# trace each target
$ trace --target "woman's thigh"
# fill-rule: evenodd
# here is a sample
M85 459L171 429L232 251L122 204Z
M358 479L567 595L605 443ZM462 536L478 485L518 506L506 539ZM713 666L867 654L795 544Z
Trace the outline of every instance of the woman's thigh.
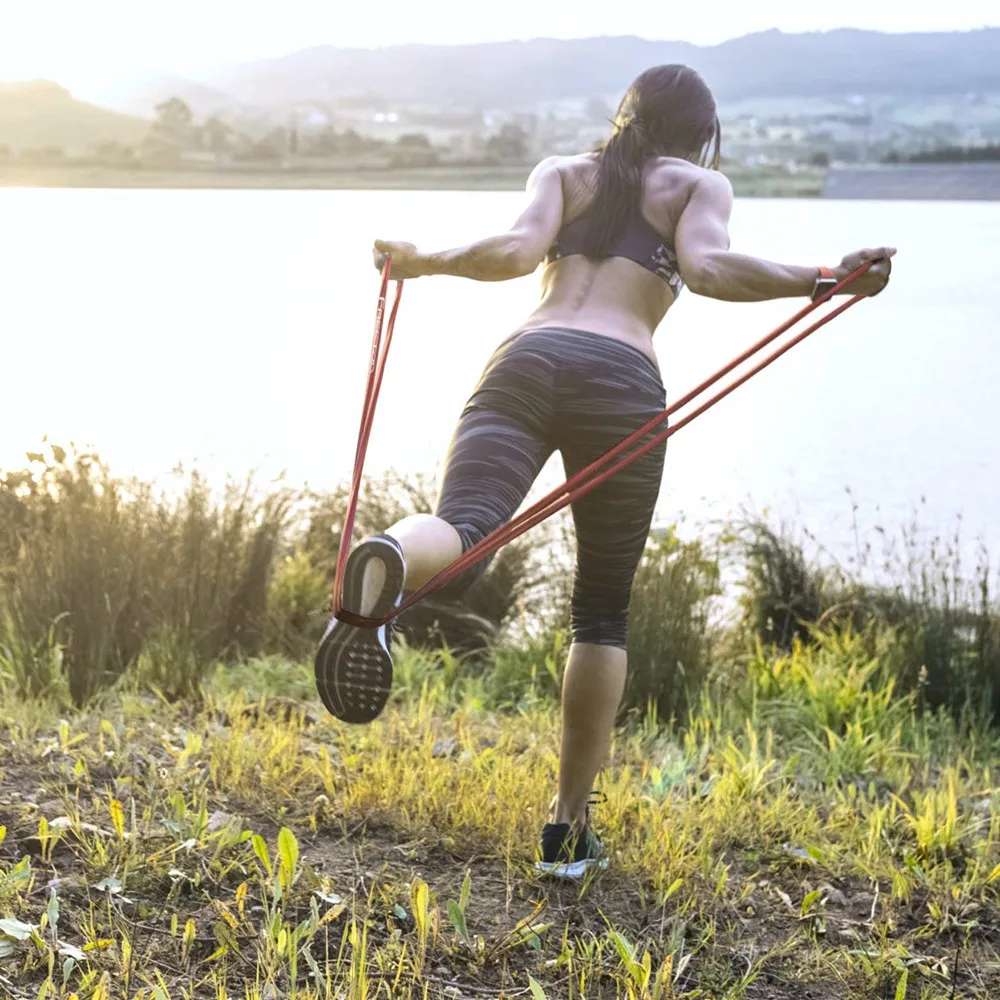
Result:
M436 515L455 527L465 551L512 519L554 448L551 436L556 360L530 340L518 341L503 346L493 358L463 412L449 448ZM485 568L485 560L448 591L461 591Z

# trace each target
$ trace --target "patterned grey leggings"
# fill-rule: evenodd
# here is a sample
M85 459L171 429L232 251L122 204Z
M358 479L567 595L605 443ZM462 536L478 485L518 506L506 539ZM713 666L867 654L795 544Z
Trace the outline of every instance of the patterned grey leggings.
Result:
M665 391L657 368L643 353L615 339L578 330L546 328L520 334L503 344L492 357L461 417L449 451L436 515L457 529L465 550L514 517L541 469L555 450L561 453L567 477L584 468L665 408ZM573 641L625 648L632 582L647 538L661 482L666 446L665 442L571 505L577 540L577 557L572 603ZM467 587L485 567L487 559L446 589L453 594Z

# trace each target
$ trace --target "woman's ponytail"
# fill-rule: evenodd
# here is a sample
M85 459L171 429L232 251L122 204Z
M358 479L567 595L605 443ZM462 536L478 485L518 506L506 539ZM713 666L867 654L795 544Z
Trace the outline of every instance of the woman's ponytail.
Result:
M720 158L720 128L714 98L699 74L688 67L674 64L650 68L639 76L628 90L619 107L611 137L598 150L598 177L596 191L587 212L588 222L582 249L588 258L598 260L608 257L641 210L646 161L655 156L674 156L691 159L717 170Z
M598 181L594 197L588 210L590 221L583 245L585 255L591 259L604 259L619 241L640 209L643 187L645 162L655 151L641 123L632 118L616 129L599 152Z

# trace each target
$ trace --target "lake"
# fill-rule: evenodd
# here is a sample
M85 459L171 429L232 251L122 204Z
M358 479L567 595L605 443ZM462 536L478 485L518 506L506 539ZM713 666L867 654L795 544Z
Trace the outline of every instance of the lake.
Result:
M374 237L406 239L438 250L505 229L517 214L520 195L490 192L46 190L0 189L0 367L3 403L0 431L0 467L18 467L42 439L95 447L117 472L159 478L179 462L217 477L257 470L261 480L285 472L289 481L327 488L350 475L378 284L369 249ZM960 515L967 545L980 537L995 551L1000 545L1000 392L1000 203L743 200L735 206L733 249L787 262L835 264L845 252L867 245L897 245L893 281L886 293L847 312L671 440L658 517L697 523L746 509L767 510L812 532L835 552L852 546L852 498L864 534L877 524L893 532L916 517L927 532L952 532ZM369 453L368 469L435 472L444 456L453 424L491 351L532 307L538 284L535 277L496 285L435 277L407 283ZM670 397L675 398L800 307L791 300L749 305L712 302L685 292L656 336L658 353ZM555 485L562 471L555 460L545 469L538 488Z

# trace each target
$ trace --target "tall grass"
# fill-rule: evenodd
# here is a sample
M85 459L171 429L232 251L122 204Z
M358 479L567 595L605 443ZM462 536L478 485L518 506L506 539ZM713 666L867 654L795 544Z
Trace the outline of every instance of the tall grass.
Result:
M460 653L482 653L497 638L503 626L538 583L539 570L532 555L541 538L548 537L545 527L533 533L531 540L517 540L500 551L485 571L460 598L433 595L398 618L398 624L412 644L434 647L446 646ZM420 475L407 480L392 472L363 481L355 526L355 538L379 532L408 515L433 513L436 490L434 482ZM343 486L327 495L310 494L305 500L304 525L299 543L311 566L331 582L346 510L347 488Z
M761 522L752 522L740 532L747 566L742 595L743 625L760 642L787 651L797 642L812 642L817 627L835 626L868 637L870 653L878 652L881 668L894 677L901 691L918 691L929 707L1000 715L1000 609L992 588L994 570L984 549L970 573L962 564L960 534L925 536L916 523L905 527L896 538L876 530L881 545L859 541L849 566L835 561L808 561L804 549L806 542Z
M709 676L715 644L717 599L721 593L719 559L701 540L682 541L673 526L651 532L634 581L628 633L628 680L622 704L622 713L644 715L651 710L662 719L683 718ZM487 666L474 668L473 673L486 670L485 683L491 699L501 704L531 705L538 697L557 698L563 668L570 644L569 623L572 574L568 548L553 562L563 573L550 583L548 599L540 602L543 612L522 615L493 647Z
M248 486L230 486L219 499L195 473L176 500L156 493L150 484L114 477L95 455L70 456L57 447L47 462L38 457L23 471L0 478L5 515L0 530L0 589L2 665L19 690L30 695L63 683L77 704L138 662L146 646L156 646L159 680L177 693L192 689L200 666L216 658L257 653L262 646L270 580L289 510L290 496L279 492L257 499Z
M215 491L196 473L181 481L173 495L139 480L118 478L93 454L74 454L57 447L30 456L26 469L0 474L0 677L29 697L58 692L79 704L133 668L144 682L171 696L190 694L211 664L272 652L302 659L310 655L328 620L331 587L346 505L346 490L324 495L280 489L262 493L249 482ZM504 550L462 600L429 600L401 618L412 645L449 646L459 652L484 651L533 585L530 547L513 545ZM357 535L381 530L405 515L430 511L433 497L428 483L389 476L367 483L359 506Z
M51 449L17 472L0 474L0 680L26 696L56 694L79 704L126 673L171 697L193 693L212 665L271 655L307 661L328 621L331 584L346 504L346 488L327 494L256 490L251 482L216 491L194 473L171 495L140 481L115 477L96 456ZM830 630L857 643L877 665L878 683L891 679L897 696L916 695L925 707L981 717L1000 713L1000 621L985 553L970 575L960 563L958 538L925 540L914 527L881 548L858 545L858 557L848 569L829 558L807 557L804 543L765 523L754 522L722 534L736 541L742 573L738 623L722 618L724 542L682 537L673 529L652 533L635 579L629 633L629 679L622 711L684 721L704 690L737 690L765 649L788 655L800 648L820 647ZM482 696L504 706L556 699L567 649L572 553L570 521L562 516L501 551L488 570L461 599L430 598L403 616L401 625L408 646L447 654L427 660L480 685ZM357 536L380 530L404 516L433 510L433 483L390 475L366 482L358 511Z
M672 527L652 534L634 582L628 639L629 677L624 703L625 709L635 709L643 713L653 706L661 719L684 718L709 676L716 637L713 630L717 600L722 594L719 557L698 540L682 541Z

